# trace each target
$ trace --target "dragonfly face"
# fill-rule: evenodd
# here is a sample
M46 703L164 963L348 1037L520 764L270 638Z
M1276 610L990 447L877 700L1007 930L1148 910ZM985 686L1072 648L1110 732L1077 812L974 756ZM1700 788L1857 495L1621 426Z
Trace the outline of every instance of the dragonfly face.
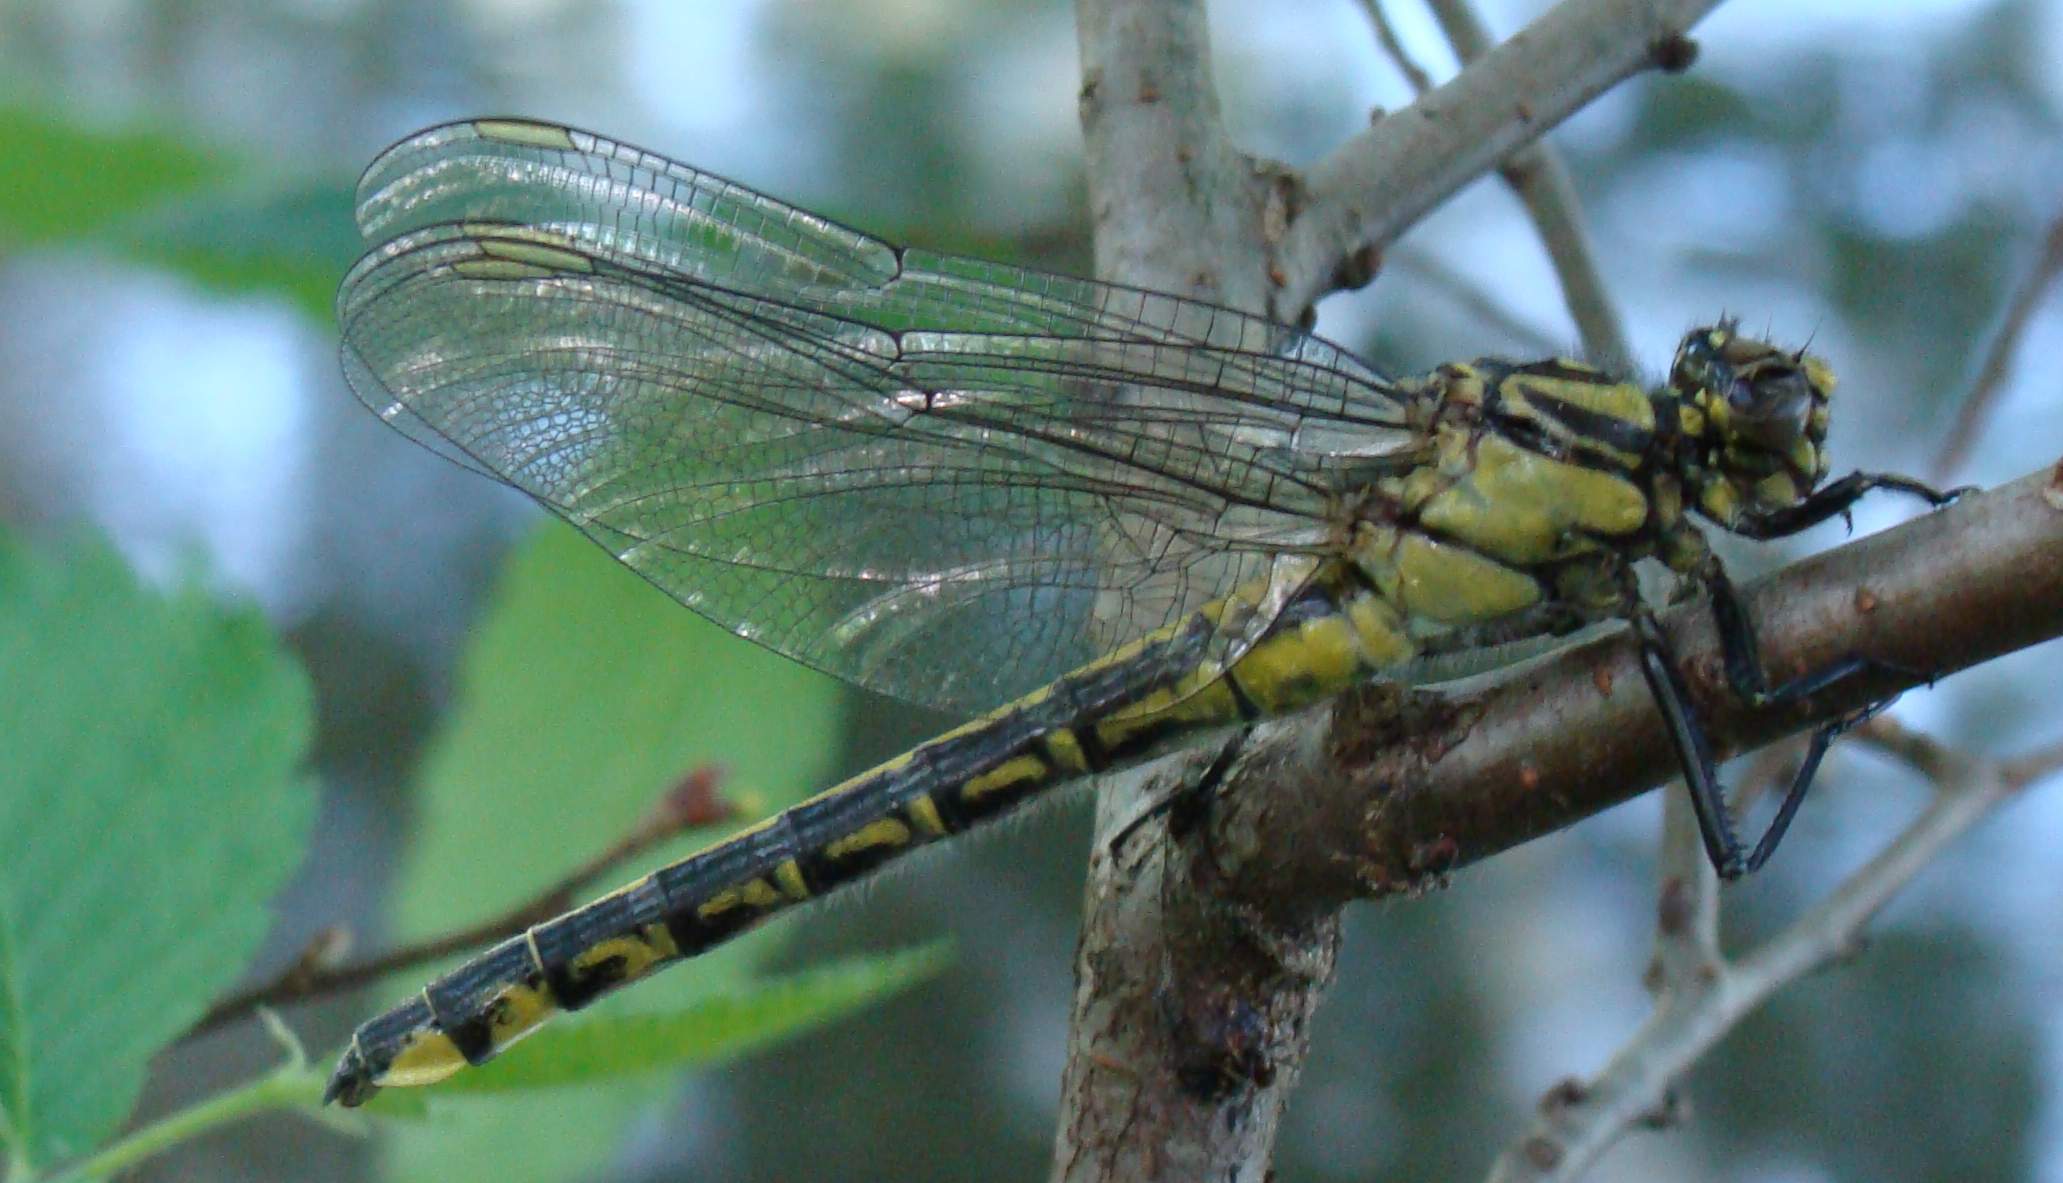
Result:
M1671 370L1671 386L1684 400L1687 439L1693 445L1684 458L1699 510L1729 530L1744 516L1759 517L1790 509L1807 497L1829 472L1825 445L1834 375L1820 359L1739 335L1731 322L1691 332L1682 342Z

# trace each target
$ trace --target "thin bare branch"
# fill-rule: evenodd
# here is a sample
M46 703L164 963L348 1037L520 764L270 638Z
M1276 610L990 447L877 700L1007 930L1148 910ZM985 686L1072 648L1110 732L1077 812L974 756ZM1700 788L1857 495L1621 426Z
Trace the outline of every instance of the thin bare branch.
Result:
M1560 156L1537 144L1518 153L1499 170L1525 206L1549 255L1567 305L1589 361L1614 374L1634 374L1635 360L1591 248L1588 230L1580 215L1574 183Z
M1851 741L1866 745L1908 766L1932 780L1939 782L1952 776L1956 762L1963 758L1957 752L1924 733L1907 727L1889 715L1878 715L1848 734Z
M1560 154L1543 140L1517 151L1499 167L1499 173L1524 206L1547 252L1589 360L1616 374L1632 373L1634 360L1621 323L1598 266L1572 178ZM1495 46L1490 31L1467 0L1431 0L1430 7L1459 58L1466 64L1478 61Z
M1215 88L1203 0L1172 0L1152 5L1134 0L1080 0L1076 11L1083 74L1079 100L1097 274L1103 278L1196 296L1252 311L1267 310L1272 288L1259 261L1255 236L1281 199L1274 178L1237 150L1225 133Z
M1939 451L1932 470L1938 479L1947 480L1957 474L1968 458L1969 451L1987 419L2009 372L2014 355L2036 308L2063 268L2063 213L2048 227L2040 254L2014 294L1988 344L1978 372Z
M734 820L740 811L720 793L722 770L707 764L687 773L620 837L541 891L496 916L470 926L401 946L377 956L339 964L343 941L337 929L319 933L287 969L269 981L219 1000L186 1033L185 1038L203 1034L263 1009L302 1002L361 987L401 971L416 968L505 939L565 912L601 878L655 847L690 830Z
M1540 1183L1581 1178L1609 1147L1673 1096L1672 1084L1719 1040L1783 986L1853 950L1867 922L1947 846L2013 793L1997 763L1961 758L1945 761L1938 796L1906 830L1819 904L1757 950L1732 964L1713 962L1660 998L1655 1010L1593 1083L1558 1087L1534 1123L1499 1159L1488 1176L1496 1183Z
M1657 859L1658 871L1655 940L1645 984L1658 999L1691 987L1716 965L1720 956L1719 933L1719 882L1705 851L1689 796L1679 780L1665 786L1663 839Z
M1570 175L1559 154L1543 141L1518 151L1498 167L1499 174L1519 198L1549 255L1568 308L1590 360L1615 373L1631 373L1631 351L1597 265ZM1463 65L1479 60L1493 45L1486 26L1464 0L1438 0L1431 6ZM1408 56L1380 0L1363 0L1380 44L1420 96L1433 87L1431 77ZM1496 319L1510 321L1500 309Z
M1907 883L1935 860L1941 849L1983 818L2012 792L1995 762L1963 758L1950 776L1940 782L1938 795L1913 823L1879 854L1847 879L1828 897L1758 949L1732 963L1732 976L1745 994L1725 1016L1732 1025L1781 986L1833 960L1852 955L1865 925Z
M1433 87L1431 74L1410 56L1390 19L1382 0L1363 0L1363 7L1375 32L1380 46L1416 94L1422 94Z
M1278 301L1282 307L1304 308L1336 284L1338 261L1383 245L1471 179L1492 168L1621 80L1647 68L1682 68L1692 56L1685 33L1719 0L1565 0L1524 30L1484 54L1481 60L1404 110L1384 117L1309 170L1303 201L1277 256L1284 287Z
M2004 770L2005 779L2016 788L2024 788L2063 769L2063 742L2027 754L2006 764Z
M1721 884L1705 850L1692 804L1680 778L1665 785L1663 839L1657 858L1658 900L1654 951L1643 981L1660 1006L1677 997L1701 991L1723 960L1720 936ZM1787 741L1759 751L1733 789L1733 806L1744 816L1752 803L1776 784L1789 779L1797 767L1796 741ZM1672 1105L1681 1100L1673 1094L1664 1100Z

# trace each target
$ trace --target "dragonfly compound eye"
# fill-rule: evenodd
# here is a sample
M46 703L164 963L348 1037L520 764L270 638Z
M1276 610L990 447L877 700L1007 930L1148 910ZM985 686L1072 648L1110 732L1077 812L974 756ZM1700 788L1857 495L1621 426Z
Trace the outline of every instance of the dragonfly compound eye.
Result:
M1809 432L1816 394L1805 373L1794 368L1770 366L1754 374L1737 377L1727 391L1730 427L1743 441L1783 454Z
M1735 339L1727 326L1697 328L1686 335L1680 344L1672 365L1670 383L1678 391L1723 390L1732 380L1732 366L1724 356L1727 344Z

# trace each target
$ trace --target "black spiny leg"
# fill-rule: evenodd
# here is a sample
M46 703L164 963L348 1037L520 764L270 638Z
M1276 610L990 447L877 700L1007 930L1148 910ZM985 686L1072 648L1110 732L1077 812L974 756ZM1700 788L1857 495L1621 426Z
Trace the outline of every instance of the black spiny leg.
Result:
M1656 619L1644 608L1635 612L1630 620L1640 643L1640 668L1665 723L1686 782L1709 861L1722 878L1734 880L1747 872L1744 848L1734 828L1705 732L1696 718L1673 651Z
M1706 735L1693 710L1673 652L1654 618L1643 609L1632 616L1640 642L1642 673L1663 716L1684 773L1709 859L1722 879L1735 879L1759 869L1773 853L1796 813L1832 740L1889 705L1887 700L1818 727L1770 825L1750 851L1740 842L1720 784ZM1709 559L1698 575L1709 593L1730 687L1749 706L1759 708L1798 702L1850 678L1873 674L1923 675L1897 665L1852 655L1783 683L1770 686L1761 662L1755 631L1729 578L1715 559ZM1785 536L1845 513L1863 494L1880 489L1915 495L1938 507L1972 491L1972 486L1940 491L1914 479L1896 475L1855 472L1819 489L1790 508L1747 517L1731 527L1737 533L1757 540Z
M1756 708L1794 704L1850 678L1871 675L1894 675L1917 679L1925 676L1921 671L1854 654L1774 686L1769 684L1762 665L1755 631L1728 576L1715 560L1699 574L1711 598L1712 611L1722 647L1725 670L1731 689L1747 704ZM1775 819L1736 873L1752 873L1768 859L1794 816L1832 739L1889 706L1890 698L1816 728L1803 763L1787 789Z
M1766 862L1784 835L1816 774L1817 769L1834 738L1868 720L1891 703L1886 699L1816 728L1812 734L1806 753L1770 824L1745 862L1744 873L1753 873Z
M1950 503L1975 490L1975 486L1962 486L1943 492L1915 479L1893 474L1871 473L1856 471L1821 487L1802 500L1786 508L1759 514L1750 514L1728 527L1731 531L1752 539L1763 540L1794 534L1837 515L1844 515L1857 500L1874 489L1901 492L1922 498L1935 508Z
M1632 620L1641 648L1641 669L1676 750L1709 860L1722 879L1734 880L1759 869L1774 852L1796 814L1833 739L1871 717L1889 703L1879 703L1816 727L1802 762L1784 794L1776 814L1751 851L1743 845L1736 830L1706 734L1693 709L1672 648L1652 615L1642 610ZM1768 687L1761 670L1754 635L1724 573L1718 575L1713 598L1730 684L1743 701L1757 708L1799 701L1846 678L1868 673L1907 672L1886 663L1852 657L1775 687Z

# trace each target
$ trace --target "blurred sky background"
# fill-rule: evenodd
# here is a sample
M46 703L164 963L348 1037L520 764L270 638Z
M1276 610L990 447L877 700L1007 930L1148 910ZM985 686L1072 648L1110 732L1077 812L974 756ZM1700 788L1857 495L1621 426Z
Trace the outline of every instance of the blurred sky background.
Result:
M765 0L761 2L12 0L0 8L0 56L13 104L91 126L173 128L254 162L243 184L306 188L286 228L340 276L353 251L343 186L379 148L422 125L466 114L532 114L601 130L899 240L1078 271L1087 267L1071 7L1051 0ZM284 300L230 294L108 252L11 248L0 271L0 524L48 537L90 524L150 573L203 570L224 595L255 598L290 638L320 686L326 806L314 856L286 903L274 955L288 956L317 924L345 918L380 940L386 878L410 839L409 779L502 554L540 519L522 500L422 453L367 416L338 379L333 326ZM1816 349L1840 371L1834 465L1925 473L1998 309L2063 202L2063 5L2028 1L1734 0L1693 32L1703 51L1691 73L1622 86L1559 131L1637 354L1659 372L1683 330L1725 312ZM1635 1136L1606 1159L1600 1179L2063 1178L2063 794L2050 785L1975 834L1883 916L1863 957L1798 985L1736 1033L1688 1082L1695 1120L1685 1133ZM1044 1175L1061 1066L1088 815L1079 798L786 926L786 964L951 936L961 966L940 981L828 1031L625 1103L576 1169L530 1160L546 1179L1032 1178ZM1658 801L1652 796L1474 869L1429 899L1358 908L1281 1149L1283 1179L1466 1178L1479 1174L1558 1077L1595 1071L1642 1016ZM1457 357L1574 348L1544 254L1506 189L1474 184L1404 238L1373 288L1326 301L1319 330L1398 372ZM1305 164L1409 96L1353 0L1222 0L1211 5L1218 81L1233 134L1250 150ZM1924 787L1879 758L1841 751L1771 869L1728 894L1736 937L1771 932L1876 848L1924 799ZM467 1178L466 1167L282 1120L212 1139L149 1168L140 1178ZM1952 743L2004 755L2063 738L2052 644L1907 695L1898 715ZM2055 460L2063 431L2063 299L2036 314L2006 393L1957 482L1996 483ZM815 736L847 770L920 739L946 721L855 694L848 734ZM151 1105L250 1072L263 1041L233 1034L173 1056ZM385 997L367 994L291 1016L323 1048ZM1403 0L1390 7L1422 64L1453 69L1422 11ZM1737 555L1748 572L1841 540L1835 526ZM1492 28L1507 34L1545 5L1485 0ZM1913 512L1883 497L1858 508L1857 534ZM1457 290L1488 294L1517 327L1483 316Z

